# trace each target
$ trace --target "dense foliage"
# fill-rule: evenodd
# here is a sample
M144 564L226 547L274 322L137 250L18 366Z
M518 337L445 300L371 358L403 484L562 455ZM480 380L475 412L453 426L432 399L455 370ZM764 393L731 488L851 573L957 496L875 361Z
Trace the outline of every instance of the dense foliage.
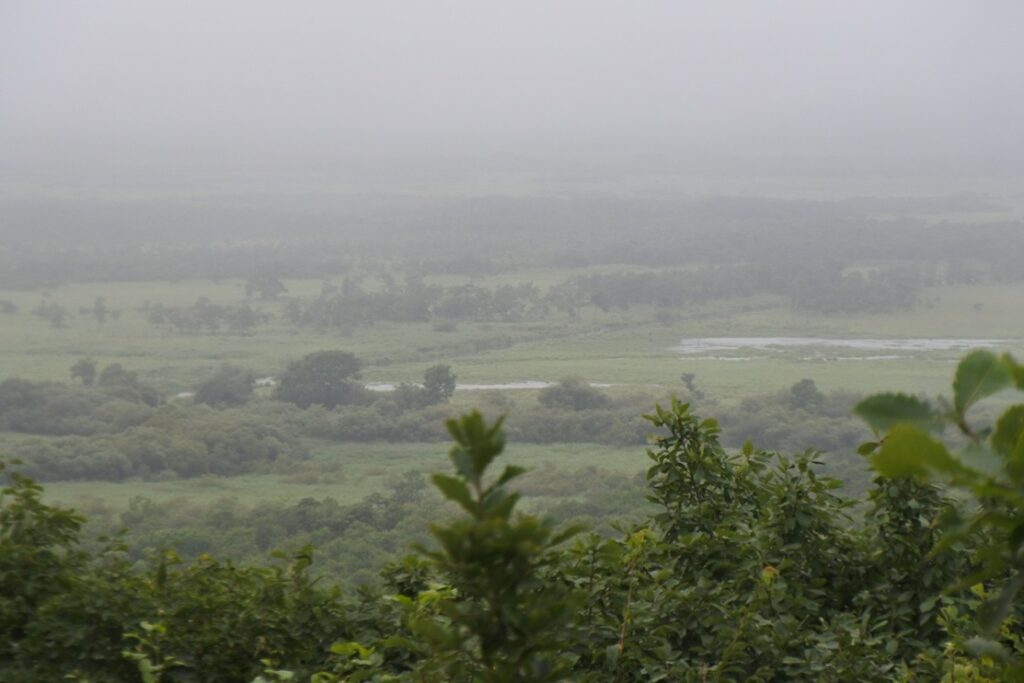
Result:
M649 448L648 495L656 510L648 521L608 537L559 528L549 519L516 513L518 495L509 485L523 473L513 466L488 474L505 444L500 423L488 425L478 412L450 422L454 475L435 475L433 482L452 506L431 529L433 542L382 573L383 588L344 595L310 580L308 549L276 568L239 567L204 556L183 565L174 553L155 554L139 569L119 541L90 551L79 545L80 516L42 503L38 485L13 473L0 503L0 675L10 681L73 679L197 681L349 680L584 681L716 680L805 681L1007 680L1019 675L1022 648L1019 559L1021 499L1017 457L1021 448L1024 407L1011 405L991 430L968 422L968 408L1000 389L1024 386L1024 371L1010 359L975 352L960 364L949 406L937 409L919 399L898 395L871 396L857 409L885 438L864 447L881 473L868 495L864 522L853 522L851 503L835 494L838 482L817 474L814 451L788 456L747 445L733 453L720 446L717 422L697 418L678 400L647 417L660 432ZM950 422L967 437L957 453L929 433ZM951 499L924 477L945 475L977 501ZM795 392L797 400L815 398L805 385ZM304 514L325 514L308 505Z

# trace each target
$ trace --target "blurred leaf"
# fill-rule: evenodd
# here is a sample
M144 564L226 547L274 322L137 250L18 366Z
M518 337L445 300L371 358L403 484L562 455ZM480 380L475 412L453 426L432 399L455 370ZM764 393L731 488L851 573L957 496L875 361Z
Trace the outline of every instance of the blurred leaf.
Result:
M1014 379L1015 384L1018 389L1024 390L1024 365L1018 364L1010 354L1006 353L1001 357L1001 361L1006 365Z
M863 456L869 456L878 448L879 444L878 442L866 442L859 445L857 449L857 453Z
M494 487L498 487L519 476L526 472L526 469L522 467L511 465L505 467L503 472L493 485Z
M1014 405L1003 413L997 422L995 430L991 438L992 447L997 451L1008 457L1021 447L1024 430L1024 405Z
M997 642L989 639L978 637L973 637L965 642L965 648L967 652L976 657L989 657L998 661L1004 661L1007 657L1007 653L1004 647Z
M999 594L995 599L985 603L979 611L979 623L986 631L991 631L997 628L1008 615L1014 599L1024 585L1024 574L1018 573L1005 584Z
M478 507L464 482L456 478L441 474L433 474L432 481L447 499L457 502L463 509L474 516L478 514Z
M884 393L871 396L861 401L854 409L854 413L863 419L876 433L885 433L896 424L909 423L931 431L941 428L939 416L928 403L916 397L900 393Z
M1005 470L1006 460L985 445L970 445L957 453L958 461L968 468L991 477L996 477Z
M976 351L969 354L960 361L954 379L954 404L958 414L962 417L970 406L980 400L1011 386L1014 380L1009 367L992 353L988 351Z
M879 450L871 459L873 466L881 473L889 477L926 476L934 472L950 474L962 471L963 467L948 451L945 446L917 428L901 424L893 427Z

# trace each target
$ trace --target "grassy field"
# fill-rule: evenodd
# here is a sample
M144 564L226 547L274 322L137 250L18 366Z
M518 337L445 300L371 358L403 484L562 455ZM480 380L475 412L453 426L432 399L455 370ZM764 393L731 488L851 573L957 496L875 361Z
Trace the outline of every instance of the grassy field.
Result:
M134 497L139 496L158 501L177 500L204 505L228 497L248 506L263 502L293 502L306 498L336 498L341 504L356 503L372 493L386 491L404 472L446 472L451 468L446 445L437 443L369 444L323 442L313 444L311 461L297 465L285 473L231 477L208 477L187 480L106 482L50 482L45 485L45 499L71 506L84 512L125 508ZM632 476L642 471L650 463L643 447L619 448L590 444L510 444L502 458L505 462L530 468L532 472L525 480L528 484L531 477L541 477L553 468L564 471L592 467Z

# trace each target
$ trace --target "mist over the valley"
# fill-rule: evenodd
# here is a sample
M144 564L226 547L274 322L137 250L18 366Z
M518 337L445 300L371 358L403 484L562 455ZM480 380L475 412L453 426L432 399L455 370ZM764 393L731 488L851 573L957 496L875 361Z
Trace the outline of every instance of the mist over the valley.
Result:
M1024 679L1024 405L1024 42L1024 4L1013 1L469 1L0 1L0 681L381 681L991 681Z

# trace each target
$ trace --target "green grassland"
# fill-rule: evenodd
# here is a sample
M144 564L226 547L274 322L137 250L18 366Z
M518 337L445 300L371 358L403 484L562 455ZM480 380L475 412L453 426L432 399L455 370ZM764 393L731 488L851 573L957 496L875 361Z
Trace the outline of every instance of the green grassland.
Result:
M680 373L695 372L698 385L709 397L730 405L747 396L779 391L806 377L814 380L822 391L844 390L862 393L890 389L934 394L945 390L959 350L916 353L899 360L806 360L798 349L752 354L755 358L731 361L682 356L670 349L685 338L712 336L812 336L854 338L968 337L1017 340L1009 348L1024 356L1024 286L968 286L925 290L922 303L913 311L875 315L811 315L795 312L771 296L726 301L675 312L666 323L649 306L605 312L585 308L575 319L564 316L520 323L459 323L455 331L440 331L429 323L380 323L346 333L290 329L280 316L248 336L181 334L152 327L141 309L146 302L189 305L202 295L217 303L241 302L246 295L239 280L82 284L43 291L0 291L0 297L18 305L18 314L0 316L0 378L16 376L34 380L67 381L70 364L87 355L102 363L119 362L170 396L188 390L224 361L242 365L261 375L276 375L291 360L318 349L338 348L351 351L365 361L363 379L369 382L418 381L426 367L438 362L450 363L460 382L482 384L531 380L554 381L571 374L610 385L611 395L643 394L655 400L681 388ZM337 444L316 442L311 460L288 472L223 479L114 483L70 482L48 484L47 497L87 509L99 505L122 507L134 496L205 501L231 497L245 503L331 496L348 503L383 489L402 472L445 469L444 447L438 444ZM585 444L546 446L513 444L509 452L516 462L533 467L551 466L571 470L590 465L631 474L644 466L643 448L621 449ZM532 281L543 287L563 280L575 271L551 270L506 274L472 281L484 285ZM45 296L75 313L64 329L55 329L31 312ZM119 316L100 325L87 314L77 315L100 295ZM321 281L289 280L288 296L311 297L320 292ZM462 391L452 400L455 410L468 409L487 398L479 392ZM283 303L256 301L253 306L278 315ZM534 391L509 392L517 404L534 400ZM446 285L471 281L447 276ZM3 435L8 444L20 436Z

